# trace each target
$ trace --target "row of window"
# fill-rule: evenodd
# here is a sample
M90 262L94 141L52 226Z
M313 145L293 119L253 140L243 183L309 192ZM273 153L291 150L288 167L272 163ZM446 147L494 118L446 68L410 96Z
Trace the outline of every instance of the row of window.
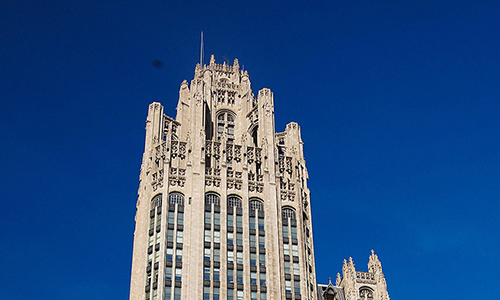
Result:
M166 234L166 260L172 262L174 261L181 264L168 264L165 268L165 279L169 282L182 281L182 250L184 217L183 213L184 197L181 193L173 193L169 195L168 228ZM220 281L220 264L215 265L210 262L220 262L220 246L213 248L214 244L220 244L220 213L213 207L220 206L220 196L210 193L205 196L205 203L207 207L205 214L205 224L211 224L205 231L205 239L204 260L209 262L204 267L204 279L211 281ZM264 249L258 254L253 251L249 253L250 265L265 268L265 235L258 234L264 231L264 208L263 202L257 199L250 199L249 204L250 211L248 227L253 230L249 235L250 247ZM242 208L242 200L238 197L233 195L228 197L227 234L228 245L243 246L243 219L240 211L234 216L234 211ZM155 245L155 251L148 254L148 269L159 260L159 253L161 222L161 208L162 200L161 195L157 195L152 201L153 208L151 212L149 246ZM250 271L250 284L265 287L256 292L252 292L251 300L266 299L266 272ZM299 276L298 253L297 243L284 243L284 255L289 255L291 246L292 256L298 259L292 263L285 261L285 274L292 274L291 267L295 278ZM243 266L243 255L242 248L228 247L227 257L229 263L234 263L234 254L236 251L236 263ZM228 269L227 276L228 283L243 284L243 270L238 268L237 270ZM291 240L297 240L296 222L284 222L283 235ZM204 300L219 300L219 287L204 286ZM180 287L165 286L165 300L180 299L181 291ZM295 295L300 294L300 281L286 279L285 284L286 293L291 293L293 283ZM285 206L282 210L283 219L295 220L295 213L293 209ZM243 299L243 291L228 288L228 299ZM148 273L146 299L150 300L151 273ZM155 267L153 274L154 283L158 283L158 271ZM153 284L153 300L157 299L156 284ZM263 212L257 214L251 212ZM233 227L236 226L236 233ZM175 245L182 245L176 248Z

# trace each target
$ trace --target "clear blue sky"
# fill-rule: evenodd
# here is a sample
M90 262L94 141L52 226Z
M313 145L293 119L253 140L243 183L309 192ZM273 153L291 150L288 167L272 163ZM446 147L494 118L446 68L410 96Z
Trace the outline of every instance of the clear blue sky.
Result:
M281 132L288 121L297 121L301 126L310 178L318 281L325 283L341 269L343 259L352 256L358 268L365 271L371 248L376 250L382 262L392 299L486 299L498 294L500 186L500 1L492 1L243 1L189 1L151 0L139 1L93 0L83 1L5 0L0 4L0 180L0 286L0 299L124 299L128 298L135 207L148 103L162 101L169 115L174 116L181 80L190 80L199 57L199 34L204 30L206 61L213 52L219 62L237 58L251 76L254 92L266 86L275 92L276 129ZM155 58L163 62L161 69L153 66Z

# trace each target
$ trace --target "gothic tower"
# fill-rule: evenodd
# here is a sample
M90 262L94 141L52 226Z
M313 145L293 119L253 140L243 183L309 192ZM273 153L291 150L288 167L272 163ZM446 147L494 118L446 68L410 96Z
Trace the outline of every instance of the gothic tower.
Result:
M146 135L136 210L130 300L246 299L317 299L310 201L310 194L307 184L308 174L306 169L300 130L298 123L290 122L284 132L275 133L274 98L271 89L263 88L256 97L252 91L248 72L240 69L237 58L232 65L216 64L213 55L209 65L197 65L193 81L181 83L175 120L164 114L162 104L155 102L150 105L146 122Z
M387 286L381 263L374 251L372 249L368 264L368 272L360 271L356 270L352 257L350 257L348 261L344 259L342 270L342 277L338 272L335 287L330 281L328 285L320 284L318 286L318 300L391 300L387 291Z

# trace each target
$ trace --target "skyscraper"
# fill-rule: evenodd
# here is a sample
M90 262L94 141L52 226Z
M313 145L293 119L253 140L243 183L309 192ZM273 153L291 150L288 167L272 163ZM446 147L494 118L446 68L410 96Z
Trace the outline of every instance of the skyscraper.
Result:
M145 150L143 156L136 209L130 300L190 300L194 299L219 300L305 299L310 300L390 300L381 264L374 252L369 258L368 272L356 271L352 258L343 261L342 276L337 275L336 285L317 285L316 279L309 190L307 186L308 175L305 163L300 128L294 121L288 124L283 132L275 132L273 92L267 88L261 89L255 97L252 91L248 72L241 70L237 58L232 65L217 64L213 55L209 65L196 65L194 78L189 84L185 79L180 87L176 119L165 115L161 103L150 103L146 124Z
M213 55L208 66L197 64L192 82L183 81L180 87L176 119L165 115L161 103L150 104L146 125L145 149L141 167L136 216L130 300L203 299L211 300L226 299L317 299L317 292L308 180L299 125L294 122L287 124L284 132L275 132L273 92L267 88L261 89L256 96L252 93L248 72L240 69L237 58L232 65L217 64Z

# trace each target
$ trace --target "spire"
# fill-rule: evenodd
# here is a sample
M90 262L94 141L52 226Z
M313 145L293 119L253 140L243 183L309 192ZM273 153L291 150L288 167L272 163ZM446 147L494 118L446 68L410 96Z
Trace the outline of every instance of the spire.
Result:
M203 35L203 31L201 31L201 39L200 56L200 66L203 67L203 58L204 52Z
M210 65L214 65L215 63L215 58L213 54L212 53L210 60Z

